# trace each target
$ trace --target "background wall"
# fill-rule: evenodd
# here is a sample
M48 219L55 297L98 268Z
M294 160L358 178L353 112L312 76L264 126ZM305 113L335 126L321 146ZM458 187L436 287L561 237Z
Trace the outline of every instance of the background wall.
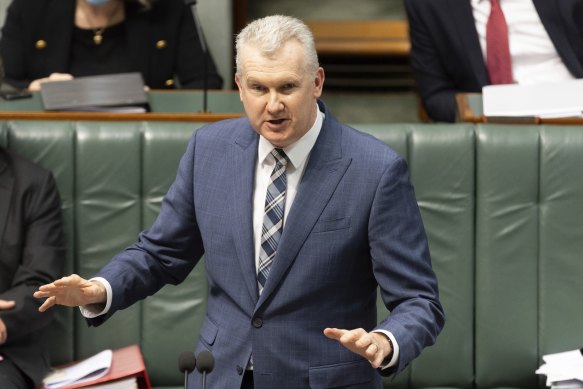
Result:
M199 0L197 4L199 15L199 19L203 28L208 45L220 73L223 77L224 81L224 88L229 89L233 86L232 74L233 62L233 51L232 42L233 38L232 23L232 0Z
M10 4L11 0L0 0L0 24L2 25L4 24L6 8Z

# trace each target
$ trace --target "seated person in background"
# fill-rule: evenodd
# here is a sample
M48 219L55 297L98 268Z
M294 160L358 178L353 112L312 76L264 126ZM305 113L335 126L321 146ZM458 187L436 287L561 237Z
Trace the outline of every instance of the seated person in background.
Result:
M512 83L525 84L560 81L583 77L583 0L562 0L558 1L540 0L404 0L410 25L411 53L411 62L415 73L422 102L429 117L435 121L453 122L455 118L455 94L462 92L481 92L484 85Z
M38 387L42 379L49 370L45 329L52 319L53 315L39 314L38 309L41 303L31 295L39 286L61 275L64 269L65 253L61 214L61 203L54 179L49 172L1 147L0 148L0 389L30 389Z
M139 71L143 75L146 86L153 89L178 87L203 88L203 55L192 12L183 0L14 0L8 9L0 43L0 56L4 62L7 83L19 89L38 90L43 81L70 79L74 77ZM222 88L222 80L209 53L207 68L208 87L214 90ZM174 78L178 79L179 85L175 85Z

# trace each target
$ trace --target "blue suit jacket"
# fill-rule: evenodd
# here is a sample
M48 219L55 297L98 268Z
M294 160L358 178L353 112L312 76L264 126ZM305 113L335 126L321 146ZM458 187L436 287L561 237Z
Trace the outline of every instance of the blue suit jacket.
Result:
M240 387L241 378L237 366L245 367L253 353L255 388L328 388L340 386L348 388L381 388L381 377L365 360L322 334L325 327L383 329L393 332L401 348L397 370L402 369L427 346L433 344L445 320L438 299L437 282L431 266L426 237L404 160L379 140L341 124L327 111L323 126L312 152L292 207L264 290L259 297L256 278L252 218L254 175L259 137L246 118L209 124L194 134L181 161L176 179L165 198L158 218L149 231L141 233L139 242L114 258L99 274L110 282L114 291L111 310L106 316L91 321L97 325L116 311L154 293L165 284L181 282L203 256L210 288L206 318L196 353L208 348L216 358L215 369L208 377L208 387L230 389ZM381 286L382 296L392 314L378 325L376 310L377 282ZM200 376L190 382L200 382Z
M417 81L420 96L427 114L435 121L453 122L455 118L455 93L481 93L482 87L489 84L489 80L475 25L470 0L404 0L409 21L411 45L411 62ZM549 36L563 62L575 78L583 78L583 0L533 0L534 5Z

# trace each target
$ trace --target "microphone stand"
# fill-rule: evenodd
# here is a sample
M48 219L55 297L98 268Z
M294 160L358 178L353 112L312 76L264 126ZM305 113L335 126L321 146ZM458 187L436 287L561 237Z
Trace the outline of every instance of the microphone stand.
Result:
M202 374L202 388L205 389L206 389L206 371L203 371Z
M205 38L200 21L196 8L197 0L185 0L186 4L190 6L193 15L198 37L199 39L203 54L203 109L202 113L207 113L209 112L207 108L208 96L207 74L208 58L208 51Z

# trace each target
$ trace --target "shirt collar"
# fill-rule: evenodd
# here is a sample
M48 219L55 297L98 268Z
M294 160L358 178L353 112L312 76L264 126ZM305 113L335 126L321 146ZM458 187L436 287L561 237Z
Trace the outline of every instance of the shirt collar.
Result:
M294 168L297 168L308 156L314 146L322 127L325 116L320 110L316 102L316 118L314 123L310 129L299 139L288 147L284 148L284 150ZM266 159L270 154L274 147L267 139L260 135L258 150L258 160L260 164L264 164Z

